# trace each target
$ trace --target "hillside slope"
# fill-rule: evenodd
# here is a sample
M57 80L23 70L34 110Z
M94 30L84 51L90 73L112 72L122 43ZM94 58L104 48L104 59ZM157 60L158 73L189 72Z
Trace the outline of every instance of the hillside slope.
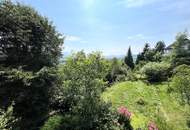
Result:
M190 109L188 106L180 105L179 103L174 96L167 93L167 84L151 85L147 85L144 83L140 81L136 82L125 82L116 84L106 90L107 91L103 93L103 98L106 102L111 101L113 105L113 109L116 109L121 106L126 106L132 113L132 124L135 129L138 128L147 128L147 124L151 121L154 121L160 117L161 115L162 119L160 120L165 120L168 125L173 127L174 130L188 130L188 128L186 124L186 112Z

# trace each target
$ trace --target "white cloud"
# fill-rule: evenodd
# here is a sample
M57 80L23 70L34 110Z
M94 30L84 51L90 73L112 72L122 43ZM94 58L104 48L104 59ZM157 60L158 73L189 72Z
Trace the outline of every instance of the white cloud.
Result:
M156 2L160 0L122 0L118 3L124 5L128 8L140 7L148 5Z
M81 38L77 36L67 35L65 40L68 41L81 41Z
M138 35L128 36L127 39L130 40L136 40L139 39L137 40L142 39L140 40L150 39L151 37L150 36L146 36L142 34L136 34Z

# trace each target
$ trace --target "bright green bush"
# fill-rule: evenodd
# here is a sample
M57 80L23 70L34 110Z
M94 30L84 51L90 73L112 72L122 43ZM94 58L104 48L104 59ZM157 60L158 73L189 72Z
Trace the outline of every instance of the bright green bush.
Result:
M145 78L146 79L150 82L158 82L167 80L168 77L170 72L170 65L168 63L160 62L161 63L154 62L150 62L148 63L144 66L143 67L141 70L141 73Z
M62 82L59 89L55 95L55 100L56 100L55 104L57 104L57 109L61 111L64 118L62 122L62 128L67 129L90 130L90 129L103 130L112 129L113 125L113 117L112 112L110 108L110 104L105 103L101 98L101 95L105 87L105 83L103 79L106 73L106 67L105 61L99 53L95 53L87 55L83 52L79 52L74 54L66 60L66 62L62 65L60 65L59 71L61 82ZM53 106L56 107L56 105Z
M131 69L125 64L123 63L122 65L122 62L115 58L111 60L110 63L111 64L107 74L106 77L106 82L107 80L109 84L116 82L124 81L129 80L134 80L136 79Z
M175 91L180 94L180 96L183 102L190 104L190 66L186 65L182 65L178 66L178 67L174 69L174 75L172 81L172 87L174 90Z
M7 110L5 111L0 109L0 130L13 130L13 126L14 126L16 121L17 121L15 117L13 115L13 106L9 106Z
M172 66L174 67L185 64L188 65L190 65L190 41L188 33L184 32L185 33L181 33L176 36L176 40L173 44L173 50L171 55L172 57Z

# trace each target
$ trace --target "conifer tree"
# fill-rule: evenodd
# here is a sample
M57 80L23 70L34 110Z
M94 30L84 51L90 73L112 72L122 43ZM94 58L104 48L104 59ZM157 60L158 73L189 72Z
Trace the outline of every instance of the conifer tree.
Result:
M162 55L164 52L164 50L166 46L164 42L162 41L160 41L156 43L155 50L156 52L160 52Z
M127 53L127 54L124 61L126 65L127 65L132 69L134 69L134 64L132 54L130 46Z
M150 49L150 47L148 43L146 43L143 49L142 55L144 56Z

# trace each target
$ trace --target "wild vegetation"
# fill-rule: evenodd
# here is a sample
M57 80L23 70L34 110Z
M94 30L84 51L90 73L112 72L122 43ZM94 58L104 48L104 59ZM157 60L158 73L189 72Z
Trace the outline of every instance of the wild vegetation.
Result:
M99 52L93 52L87 55L82 51L74 53L66 58L62 64L60 61L62 48L64 41L64 36L57 32L55 26L46 17L42 16L32 8L19 3L13 3L9 1L0 1L0 50L3 54L0 60L0 129L5 130L134 130L147 130L186 130L190 129L190 51L190 41L188 33L184 32L177 35L176 40L172 45L172 48L167 52L166 44L162 41L157 42L155 47L151 48L147 42L142 52L137 55L137 59L134 61L130 46L126 56L122 59L112 58L114 59L107 59Z

